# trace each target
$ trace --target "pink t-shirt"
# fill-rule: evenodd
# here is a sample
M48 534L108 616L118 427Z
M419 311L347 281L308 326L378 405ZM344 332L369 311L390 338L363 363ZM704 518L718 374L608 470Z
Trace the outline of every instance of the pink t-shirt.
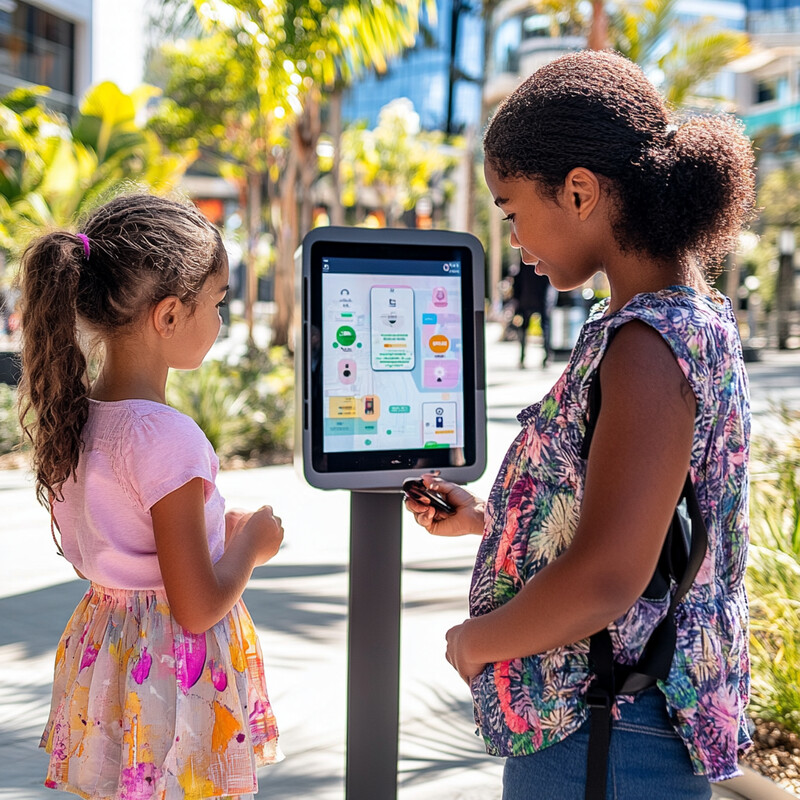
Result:
M104 402L90 400L89 416L82 433L85 448L81 454L75 480L69 479L63 485L64 501L55 503L54 511L66 557L89 580L106 587L128 589L164 588L157 557L150 509L156 502L197 476L204 480L206 528L212 563L223 555L225 533L224 502L215 485L219 462L212 446L195 422L171 407L147 400Z

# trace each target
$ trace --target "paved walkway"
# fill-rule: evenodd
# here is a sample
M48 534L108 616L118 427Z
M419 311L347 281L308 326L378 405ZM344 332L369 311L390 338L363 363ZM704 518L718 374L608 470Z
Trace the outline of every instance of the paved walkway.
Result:
M218 482L230 505L249 507L271 502L284 520L287 542L272 564L256 569L245 599L260 630L268 671L268 683L281 729L286 761L261 773L262 796L280 800L343 800L349 493L311 490L289 465L222 473ZM467 616L466 598L477 538L438 540L425 534L405 513L401 673L400 800L499 800L501 761L486 756L473 732L468 691L443 658L445 630ZM64 623L86 586L54 552L46 513L35 504L30 477L21 471L0 471L0 799L43 800L56 796L41 786L46 757L35 747L47 713L54 651ZM471 488L485 496L508 443L517 429L516 412L541 396L557 378L564 363L523 371L516 368L518 345L498 342L499 328L488 326L489 461L485 476ZM774 401L800 408L800 353L770 353L750 368L755 410L761 416ZM731 789L718 789L717 797L737 798ZM536 347L529 348L529 364L538 363ZM770 800L766 793L753 793L750 797Z

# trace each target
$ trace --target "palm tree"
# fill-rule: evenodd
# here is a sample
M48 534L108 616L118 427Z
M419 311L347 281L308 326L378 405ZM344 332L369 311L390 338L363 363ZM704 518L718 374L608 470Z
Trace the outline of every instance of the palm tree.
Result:
M254 50L258 66L254 81L264 115L277 116L290 126L289 142L283 153L277 186L280 204L276 229L277 259L275 273L276 312L272 326L272 343L278 345L288 344L293 304L293 254L302 232L311 225L310 187L317 173L316 148L321 131L320 110L325 94L340 88L367 69L385 70L389 59L414 43L423 1L433 10L433 0L386 0L378 4L367 0L329 0L325 4L312 0L280 0L268 6L258 0L232 0L212 2L193 0L197 15L208 28L227 32L234 52L243 37ZM277 80L285 87L282 98L273 96ZM302 189L303 208L298 214L297 190L298 182Z
M704 20L688 25L680 22L677 12L678 0L647 0L634 8L621 8L611 16L607 14L602 0L593 0L593 12L587 45L594 50L610 46L647 70L658 70L662 75L661 88L669 102L676 107L696 103L698 98L693 94L699 86L712 78L729 63L747 53L749 49L747 34L737 31L716 29L710 21Z

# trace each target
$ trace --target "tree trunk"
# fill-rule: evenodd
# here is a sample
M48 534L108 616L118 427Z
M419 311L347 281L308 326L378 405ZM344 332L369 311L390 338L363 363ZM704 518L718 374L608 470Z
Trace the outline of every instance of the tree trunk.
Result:
M294 254L298 241L297 187L298 171L298 157L295 146L288 149L287 161L281 182L280 217L276 240L277 250L274 291L275 311L272 322L272 334L271 345L276 346L288 346L294 308Z
M498 314L502 303L499 286L502 270L502 232L498 210L489 197L489 203L488 282L487 291L490 301L490 319ZM481 127L485 125L493 109L487 102L485 91L490 73L491 51L494 34L494 25L493 14L498 5L498 0L484 0L483 5L484 28L483 41L484 52L483 63L481 106Z
M261 230L261 209L260 174L251 171L247 173L246 180L247 247L244 256L243 292L245 307L245 319L248 331L248 340L252 343L254 339L254 306L257 296L256 254Z
M776 293L777 331L778 349L783 350L789 349L789 341L791 330L791 312L793 305L794 265L794 253L780 253Z
M318 165L317 148L321 131L321 121L319 97L316 91L311 91L307 96L303 113L298 120L293 131L292 141L293 147L297 149L302 194L301 199L301 209L298 240L295 245L299 244L299 240L311 229L313 222L312 186L318 175Z
M329 96L329 114L330 134L332 138L334 151L331 175L333 188L333 200L330 209L330 220L332 225L340 226L344 225L345 219L341 188L341 159L342 127L342 89L337 89Z
M608 19L603 0L592 0L592 20L587 42L588 49L595 50L605 50L608 46Z

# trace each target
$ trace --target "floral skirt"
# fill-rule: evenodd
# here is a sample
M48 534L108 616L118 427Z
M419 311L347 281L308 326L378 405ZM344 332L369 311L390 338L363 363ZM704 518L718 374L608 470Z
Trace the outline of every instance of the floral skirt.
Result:
M257 791L256 767L281 760L275 719L267 696L262 655L253 623L242 601L204 634L191 634L173 620L164 591L109 589L92 584L68 623L57 649L51 712L40 743L51 756L45 785L96 800L192 800L247 795Z

